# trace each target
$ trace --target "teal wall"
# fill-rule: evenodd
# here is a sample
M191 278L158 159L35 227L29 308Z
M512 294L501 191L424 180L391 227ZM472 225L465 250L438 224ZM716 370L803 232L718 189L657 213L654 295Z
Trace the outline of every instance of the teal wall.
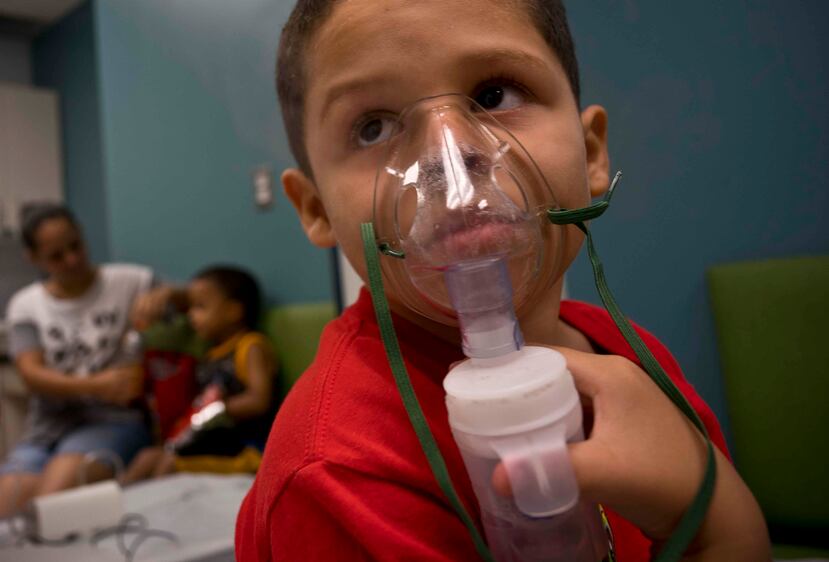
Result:
M328 254L309 245L278 183L278 173L292 162L279 118L273 82L273 63L280 28L290 9L289 3L269 0L176 2L166 0L110 0L94 3L101 88L101 108L112 258L149 264L171 279L185 280L201 267L218 262L242 264L257 274L270 300L282 302L331 299L332 280ZM277 175L277 205L260 213L253 205L251 174L255 165L269 164Z
M654 0L579 2L567 2L583 75L584 103L602 103L609 109L612 165L625 171L625 179L610 211L593 225L611 285L626 312L657 335L674 351L689 377L722 420L727 418L711 317L703 273L712 264L736 260L829 252L829 222L823 218L829 206L826 183L829 172L828 38L829 14L823 0L671 3ZM273 85L272 68L278 33L293 2L267 0L178 2L166 0L105 0L83 8L83 22L65 44L87 44L90 22L94 22L97 77L79 62L84 81L64 72L62 81L86 85L67 89L65 103L82 104L75 128L94 119L97 102L102 134L103 190L72 182L71 190L90 188L92 201L70 194L70 203L86 215L97 216L87 208L104 204L112 258L146 262L173 279L185 279L201 266L216 261L236 261L257 272L271 299L293 301L331 298L328 255L308 245L287 202L279 194L275 208L262 214L252 207L250 168L268 162L276 172L292 163L281 126ZM597 301L588 264L582 258L571 270L568 287L575 298ZM66 155L68 164L92 162L82 136ZM36 56L36 78L50 57L71 63L66 53ZM71 18L49 33L66 30Z
M611 287L626 313L658 335L677 356L687 376L724 421L725 405L713 325L704 281L704 269L719 262L829 253L829 189L826 182L829 175L829 4L821 0L730 2L665 2L661 1L567 2L584 84L583 104L601 103L609 110L611 166L626 173L609 211L592 226ZM568 286L574 298L598 301L585 255L571 270Z
M64 187L66 200L84 226L91 257L97 261L107 261L110 256L107 196L103 174L103 154L101 140L99 85L97 64L94 13L90 3L85 3L40 35L32 43L31 48L34 85L58 90L61 123L62 147L64 158Z

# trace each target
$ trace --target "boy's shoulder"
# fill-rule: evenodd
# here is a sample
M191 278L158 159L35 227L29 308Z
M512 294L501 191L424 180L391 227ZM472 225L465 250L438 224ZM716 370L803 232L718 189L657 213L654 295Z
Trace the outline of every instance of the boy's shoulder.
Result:
M352 469L369 474L377 472L384 478L396 470L407 471L412 468L411 458L419 453L419 444L408 419L390 370L369 297L364 292L358 302L325 327L314 362L295 384L280 409L269 440L280 443L278 457L273 460L283 478L316 461L347 465ZM458 350L425 332L396 320L396 326L408 373L428 420L442 420L446 418L442 380L451 362L460 358ZM448 423L434 423L433 428L439 441L450 437ZM423 467L415 467L418 474Z
M242 506L237 523L237 540L242 537L240 553L262 548L282 551L287 558L315 549L314 559L351 559L365 554L364 545L373 545L383 552L400 551L403 542L410 551L425 536L428 547L416 552L464 551L453 559L469 559L471 546L450 538L464 532L432 474L407 415L390 370L369 297L364 291L357 303L325 327L314 362L293 387L278 412L255 483ZM453 441L447 419L442 380L452 361L459 359L460 350L395 317L395 325L410 380L451 474L463 475L463 461ZM476 500L467 479L460 480L458 494L471 510ZM304 529L314 528L315 543L312 548L301 536ZM343 523L356 521L361 523L344 534ZM419 521L416 530L411 525L411 520Z
M560 305L559 318L580 332L589 339L598 352L622 356L636 363L640 362L610 315L604 308L586 302L571 300L563 300ZM679 364L667 348L658 338L642 327L631 321L631 324L651 352L672 378L683 378Z
M252 349L256 348L262 351L267 357L271 357L273 353L272 345L268 339L263 333L255 331L248 331L241 336L236 343L233 353L233 357L237 374L244 381L247 377L247 373L248 357Z

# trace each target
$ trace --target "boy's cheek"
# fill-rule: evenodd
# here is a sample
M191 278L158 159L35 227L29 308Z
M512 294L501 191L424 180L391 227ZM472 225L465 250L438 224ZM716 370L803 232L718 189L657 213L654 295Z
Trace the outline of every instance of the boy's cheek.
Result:
M554 199L547 202L552 206L575 208L582 207L589 203L589 191L587 181L585 148L583 131L577 113L572 116L562 114L563 112L552 109L536 115L539 119L534 123L523 127L517 126L511 131L533 159L547 183ZM550 200L549 194L543 194L539 197L543 200Z
M590 202L586 163L583 149L577 148L560 146L551 146L542 152L537 162L541 171L548 183L556 203L559 207L573 209L586 206Z

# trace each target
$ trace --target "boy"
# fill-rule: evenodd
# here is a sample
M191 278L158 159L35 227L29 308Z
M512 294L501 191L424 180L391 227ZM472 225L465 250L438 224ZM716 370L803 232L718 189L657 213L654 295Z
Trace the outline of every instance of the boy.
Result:
M260 294L257 282L249 273L233 267L214 266L203 270L194 277L187 289L189 301L188 315L191 325L198 336L212 345L195 372L198 394L194 400L192 410L180 420L164 447L150 447L142 450L130 466L124 480L127 484L152 476L158 476L176 471L255 471L271 420L267 415L272 409L274 358L267 340L256 330L260 308Z
M446 93L464 93L508 126L556 189L557 202L562 208L578 209L608 188L607 115L602 107L590 106L579 113L578 72L563 6L555 0L427 0L308 0L299 2L283 32L277 66L277 81L285 124L299 168L285 171L281 179L311 242L324 248L338 244L363 279L367 279L358 225L372 219L373 186L396 115L419 100ZM257 480L241 508L237 524L238 560L478 560L470 537L432 476L392 380L369 297L364 289L359 301L326 329L314 364L297 383L280 411ZM561 280L583 239L571 225L558 240L561 256L551 278L517 312L527 342L556 346L565 356L594 423L586 441L571 447L571 459L584 497L607 507L618 561L649 560L651 549L670 535L701 482L705 456L700 436L647 377L606 313L589 305L560 301ZM478 517L476 501L448 426L441 381L452 362L462 359L457 328L433 321L407 308L386 284L395 326L412 384L464 505ZM764 523L753 498L723 454L717 451L718 479L706 520L687 556L689 560L767 560L769 553ZM726 450L714 417L686 382L669 352L653 337L641 331L643 339L703 419L717 447ZM506 489L503 474L494 475L496 487Z

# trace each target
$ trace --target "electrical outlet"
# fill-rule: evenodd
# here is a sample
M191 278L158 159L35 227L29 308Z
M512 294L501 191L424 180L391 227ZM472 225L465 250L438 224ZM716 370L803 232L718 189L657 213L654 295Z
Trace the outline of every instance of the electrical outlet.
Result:
M263 165L254 169L252 176L253 182L253 187L254 203L261 211L269 208L274 204L274 180L271 168L265 165Z

